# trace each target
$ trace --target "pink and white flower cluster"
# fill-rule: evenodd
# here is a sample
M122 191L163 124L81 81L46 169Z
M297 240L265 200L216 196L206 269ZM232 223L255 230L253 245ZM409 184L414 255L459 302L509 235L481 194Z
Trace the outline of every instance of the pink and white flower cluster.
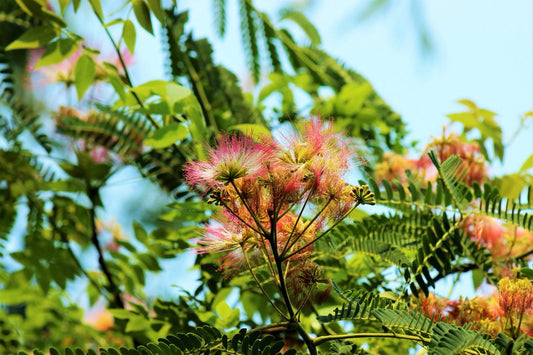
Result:
M185 178L189 185L208 194L210 202L222 207L221 214L205 227L203 235L195 240L197 253L225 253L221 260L221 270L230 274L240 271L244 265L250 267L263 261L269 263L276 259L290 265L287 270L294 268L308 261L314 242L325 234L329 228L347 216L351 210L360 204L373 204L373 195L366 186L351 186L343 180L348 170L359 163L352 143L333 131L332 124L313 117L301 129L276 140L269 138L256 140L244 135L224 135L219 138L215 146L208 149L206 160L187 163L185 170Z

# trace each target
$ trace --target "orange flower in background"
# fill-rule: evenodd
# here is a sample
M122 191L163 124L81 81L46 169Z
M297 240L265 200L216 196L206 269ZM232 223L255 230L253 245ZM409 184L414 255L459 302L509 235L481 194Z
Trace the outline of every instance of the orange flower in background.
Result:
M382 161L375 165L375 175L378 182L382 180L392 181L396 179L402 183L406 183L406 177L405 170L410 170L415 173L418 167L417 161L396 153L388 152L383 155Z
M469 186L475 181L481 183L488 177L488 167L484 158L481 154L479 144L476 142L467 143L454 133L451 134L437 138L430 142L426 148L426 152L431 150L435 150L440 161L444 161L453 155L458 155L463 161L463 167L466 171L465 181ZM426 153L420 160L420 166L426 167L424 174L429 181L434 180L436 174L436 170L430 162Z
M533 315L533 285L531 281L527 279L511 279L506 277L498 282L498 288L497 295L500 308L504 314L508 314L515 315L520 317L524 315Z
M114 326L114 319L110 312L101 306L97 305L86 313L83 319L84 323L91 326L95 329L99 331L106 331Z

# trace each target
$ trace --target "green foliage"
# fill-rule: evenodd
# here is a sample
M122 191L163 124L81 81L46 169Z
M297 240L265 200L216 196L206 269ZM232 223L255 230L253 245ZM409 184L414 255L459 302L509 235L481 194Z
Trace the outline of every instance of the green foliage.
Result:
M187 333L178 333L161 339L156 343L149 343L138 347L129 349L125 347L117 348L99 348L100 354L105 355L126 354L130 355L173 354L179 355L184 354L261 354L279 355L284 343L276 340L273 336L269 335L261 338L258 332L250 332L243 328L233 336L229 337L225 334L221 334L219 330L210 326L197 327L194 331ZM79 348L65 348L63 353L82 354L90 355L95 354L94 350L84 351ZM51 348L50 353L55 354L61 353L57 348ZM297 354L295 350L290 350L283 353L289 355ZM30 354L25 352L19 352L19 354Z
M333 314L329 314L326 316L318 316L317 319L321 322L328 322L344 320L371 321L376 321L377 319L372 312L377 309L384 309L392 306L390 300L368 292L357 292L349 297L349 302L343 303L341 308L335 308Z
M463 126L463 134L465 135L473 131L479 132L479 135L476 139L482 149L482 153L489 161L492 160L490 154L491 150L489 150L488 141L492 141L492 154L501 161L503 161L504 153L504 149L502 141L502 129L496 122L494 118L495 113L485 109L479 108L476 104L469 100L462 100L457 101L468 109L466 112L450 114L448 116L452 122L460 122Z
M332 118L332 129L365 144L366 175L387 151L405 153L406 123L379 95L367 80L321 49L321 35L303 13L287 7L275 21L248 0L238 1L240 32L250 76L256 85L252 94L244 91L235 74L218 62L209 39L195 37L186 11L178 12L176 1L129 0L113 12L100 0L58 0L60 16L49 9L44 0L0 2L0 207L0 353L28 352L58 354L266 354L327 353L336 354L375 354L407 352L419 344L430 354L529 354L533 348L532 338L520 334L520 317L501 319L500 329L478 329L478 324L454 324L437 311L415 308L412 304L424 299L441 280L471 272L475 288L484 280L496 285L503 267L515 267L514 276L531 279L530 245L501 262L464 227L473 215L493 217L517 234L532 231L533 188L528 174L532 158L527 159L518 173L467 185L468 169L459 155L440 161L437 152L428 152L437 173L434 181L423 181L408 171L405 180L379 181L367 176L371 191L350 188L352 201L362 202L370 209L351 211L326 226L328 231L310 246L306 264L293 255L253 243L252 273L226 275L218 266L219 254L196 255L192 268L199 282L190 290L183 289L186 253L221 206L205 204L206 197L183 184L183 167L188 162L205 158L207 145L223 131L262 141L276 135L271 129L308 112ZM23 86L27 57L32 57L38 69L68 64L84 39L68 27L64 15L72 7L76 19L84 5L100 21L121 65L100 61L98 50L84 47L64 84L67 101L78 100L77 104L50 115ZM461 139L478 142L485 157L503 159L502 131L494 119L495 114L463 99L467 112L448 116L463 127ZM166 77L134 86L121 51L123 45L131 52L139 51L140 28L157 37L161 25ZM136 171L134 190L140 197L121 206L124 215L136 213L125 226L102 221L116 200L126 200L126 192L110 196L106 188L122 184L118 172L127 167ZM104 304L111 317L100 332L87 316L87 310L77 305L88 301L90 307ZM228 32L228 1L213 0L218 36ZM150 289L154 276L170 269L177 294ZM298 218L309 229L323 220L309 221L307 215L319 209L323 201L305 202ZM300 45L284 24L297 25L307 39ZM295 272L267 262L272 259L297 264ZM69 299L78 287L88 297ZM274 225L270 211L259 218ZM45 48L38 61L31 49ZM275 247L277 237L273 232L266 240ZM93 92L101 88L106 97L97 99ZM302 94L311 102L306 108L300 104ZM252 213L241 196L243 213ZM389 4L374 0L372 7ZM235 244L233 234L225 246Z

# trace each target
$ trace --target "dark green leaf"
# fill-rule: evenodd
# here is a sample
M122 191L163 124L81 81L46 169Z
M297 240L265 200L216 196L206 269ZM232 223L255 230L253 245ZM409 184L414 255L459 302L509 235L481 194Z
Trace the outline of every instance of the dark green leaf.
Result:
M150 10L146 3L142 0L132 0L133 9L136 17L139 23L145 30L151 34L153 34L153 32L150 14Z

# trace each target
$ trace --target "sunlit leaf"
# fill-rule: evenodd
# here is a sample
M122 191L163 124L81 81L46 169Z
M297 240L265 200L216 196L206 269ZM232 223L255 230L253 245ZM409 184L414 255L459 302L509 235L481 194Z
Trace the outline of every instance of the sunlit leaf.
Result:
M523 172L527 171L532 168L533 168L533 154L531 154L526 160L521 167L519 171L520 173Z
M189 132L186 126L180 123L174 122L168 125L164 126L157 130L152 133L149 137L144 140L144 144L147 146L150 146L157 149L166 147L171 145L178 141L183 139L187 137Z
M258 139L266 137L271 137L271 135L270 130L265 127L265 126L257 124L240 124L238 125L234 125L230 127L229 126L229 130L236 130L241 132L245 135L257 140Z
M154 14L160 22L161 23L163 24L164 22L164 12L161 5L161 0L147 0L149 6Z
M45 51L37 63L35 64L34 69L37 69L41 67L60 63L70 57L78 48L78 42L69 38L62 38L53 42L48 45Z
M6 47L6 50L25 49L38 48L46 45L60 33L54 28L50 26L39 26L30 29Z
M317 46L321 44L321 39L319 34L316 28L305 16L305 15L298 11L287 11L282 15L282 19L287 19L292 21L298 25L305 33L310 41L312 45Z
M96 71L96 67L94 59L90 55L84 54L78 60L75 69L75 84L79 101L81 99L88 88L92 85L95 75Z
M135 46L136 40L136 32L135 27L131 21L127 19L124 23L122 36L127 47L130 53L134 53Z
M102 6L101 5L100 0L89 0L90 3L94 11L99 18L99 19L103 20L104 19L104 15L102 10Z

